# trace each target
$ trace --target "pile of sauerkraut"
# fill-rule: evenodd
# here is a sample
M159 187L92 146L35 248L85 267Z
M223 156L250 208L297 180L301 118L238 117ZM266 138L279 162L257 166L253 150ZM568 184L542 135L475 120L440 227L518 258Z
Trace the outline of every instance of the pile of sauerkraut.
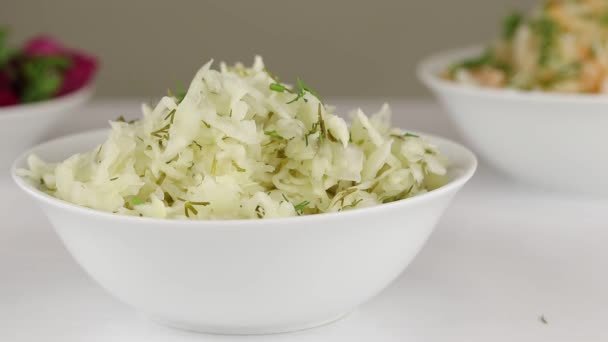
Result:
M390 126L390 108L386 105L377 113L369 118L360 110L353 111L351 128L342 118L334 114L334 108L324 104L316 93L299 79L294 88L282 83L265 69L261 58L256 58L252 67L220 65L220 70L212 70L210 61L198 71L184 96L169 95L162 98L154 108L144 105L142 118L134 122L112 121L108 140L91 151L74 155L59 163L47 163L33 155L28 158L29 169L20 171L21 175L32 180L45 192L60 199L83 206L113 213L158 218L220 219L267 218L334 212L372 206L411 197L443 185L446 181L446 162L435 146L414 134L406 133Z

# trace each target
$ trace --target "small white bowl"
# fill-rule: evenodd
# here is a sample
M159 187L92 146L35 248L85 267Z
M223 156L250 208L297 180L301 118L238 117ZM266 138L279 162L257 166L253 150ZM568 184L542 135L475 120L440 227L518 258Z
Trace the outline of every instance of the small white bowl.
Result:
M430 138L451 161L449 169L450 182L443 187L415 197L374 207L336 213L277 219L208 221L169 220L116 215L74 205L43 193L15 173L15 169L25 167L26 156L33 152L46 160L59 161L77 152L92 148L106 139L108 131L104 130L68 136L39 145L19 158L13 166L12 175L16 184L40 206L75 259L102 286L118 298L155 320L171 326L195 331L228 334L258 334L284 332L308 328L336 320L379 293L401 273L422 247L453 197L472 176L477 166L476 157L465 147L441 138Z
M605 153L608 146L608 95L576 94L563 94L533 91L528 92L508 89L485 88L460 84L440 78L440 73L453 63L479 54L483 49L476 47L436 55L426 59L418 66L418 75L421 81L430 88L447 109L451 117L475 151L494 166L513 178L532 184L560 191L608 196L608 158Z
M0 107L0 176L4 176L8 174L8 170L12 161L26 149L49 138L49 133L69 114L89 100L93 92L92 87L87 86L72 93L53 99L27 104L23 104L5 107Z

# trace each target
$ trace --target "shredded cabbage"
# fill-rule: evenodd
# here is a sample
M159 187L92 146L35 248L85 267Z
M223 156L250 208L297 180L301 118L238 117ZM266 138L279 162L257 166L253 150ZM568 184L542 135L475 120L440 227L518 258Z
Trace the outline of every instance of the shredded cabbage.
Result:
M369 119L360 109L351 113L352 124L349 128L345 120L334 114L335 108L323 104L318 95L300 80L294 89L282 83L266 70L260 57L256 57L253 67L220 65L220 70L211 69L212 62L205 64L197 73L184 97L172 95L163 97L155 107L142 106L143 117L135 122L112 121L108 139L94 150L74 155L59 163L46 163L34 155L28 156L28 170L20 170L21 175L32 180L40 189L57 198L79 205L112 213L159 218L194 219L232 219L284 217L350 210L399 200L432 190L446 183L446 161L436 147L422 138L390 126L390 108L385 105Z
M445 70L444 77L463 84L488 87L568 93L608 93L608 0L545 0L528 13L512 13L504 19L502 36L487 47L483 54L457 62Z

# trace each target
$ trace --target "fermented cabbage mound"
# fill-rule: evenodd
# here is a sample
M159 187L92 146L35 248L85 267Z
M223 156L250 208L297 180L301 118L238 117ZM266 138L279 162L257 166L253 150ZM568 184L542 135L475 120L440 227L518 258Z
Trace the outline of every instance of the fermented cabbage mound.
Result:
M212 62L207 63L197 73L185 94L168 94L153 108L143 104L143 117L130 123L122 119L110 122L111 130L106 142L91 151L74 155L59 163L46 163L32 154L28 159L29 169L19 171L49 195L75 204L116 214L161 218L192 219L250 219L284 217L351 210L395 201L426 192L444 184L447 180L445 162L436 147L414 134L406 133L390 126L390 109L386 104L374 115L369 118L359 109L351 113L352 121L350 129L344 119L334 114L335 108L324 104L318 94L299 79L294 87L282 83L264 67L262 59L257 57L252 67L220 65L219 70L210 69Z

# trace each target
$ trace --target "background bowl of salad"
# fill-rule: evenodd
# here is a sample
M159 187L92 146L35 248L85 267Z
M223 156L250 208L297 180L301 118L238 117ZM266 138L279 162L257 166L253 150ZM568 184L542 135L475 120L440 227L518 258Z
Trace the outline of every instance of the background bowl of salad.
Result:
M25 149L48 138L51 129L68 115L88 101L93 92L91 84L97 68L97 62L95 58L81 52L68 48L48 37L36 37L26 42L22 47L14 48L8 45L6 30L0 29L0 168L8 170L10 163Z
M441 53L425 59L418 67L418 75L422 82L430 88L444 106L466 139L481 156L495 167L515 179L560 191L608 195L608 182L602 181L608 172L608 161L604 156L608 140L606 132L608 125L608 1L549 1L543 6L525 15L513 14L505 18L502 37L488 47L476 47Z

